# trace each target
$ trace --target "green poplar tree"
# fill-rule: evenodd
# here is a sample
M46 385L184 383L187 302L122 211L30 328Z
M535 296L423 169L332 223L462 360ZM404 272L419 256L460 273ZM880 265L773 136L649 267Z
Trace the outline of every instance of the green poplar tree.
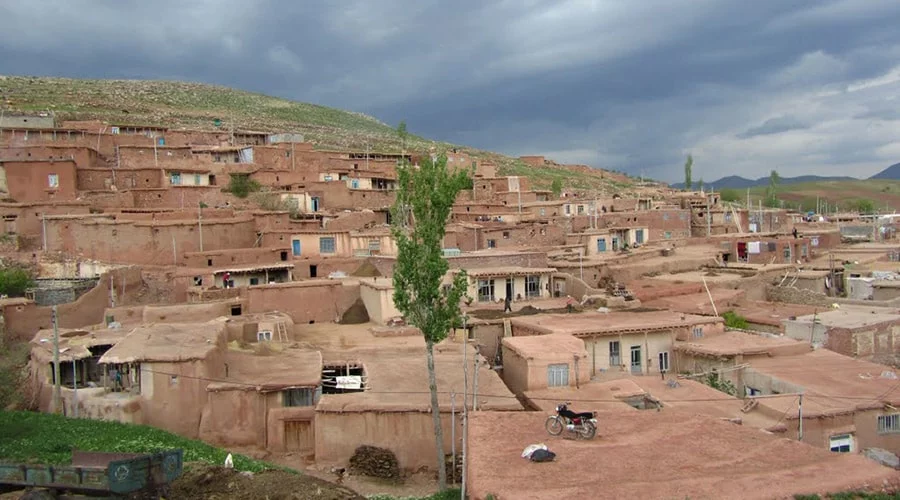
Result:
M442 287L442 281L450 267L443 255L442 242L445 235L445 227L458 193L471 182L470 172L464 169L450 171L447 167L447 156L425 158L417 168L402 160L398 168L398 187L395 202L391 210L391 231L397 247L397 258L393 273L394 304L410 324L422 331L426 346L426 356L437 457L437 466L440 490L446 489L446 468L433 353L433 345L446 338L450 329L461 325L460 302L467 289L467 277L465 271L458 273L448 287Z
M690 192L692 185L692 171L693 159L691 154L688 154L684 166L684 189Z

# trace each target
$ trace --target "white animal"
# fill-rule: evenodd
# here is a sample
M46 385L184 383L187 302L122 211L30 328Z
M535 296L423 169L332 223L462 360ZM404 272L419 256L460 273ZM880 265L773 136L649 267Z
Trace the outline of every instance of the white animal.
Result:
M230 469L234 468L233 458L231 453L229 453L226 458L225 460L224 467Z

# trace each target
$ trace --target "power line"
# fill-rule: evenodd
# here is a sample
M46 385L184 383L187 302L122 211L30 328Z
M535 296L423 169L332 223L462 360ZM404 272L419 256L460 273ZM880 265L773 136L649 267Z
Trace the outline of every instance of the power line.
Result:
M141 368L141 371L156 374L210 382L224 383L248 387L264 387L266 382L248 382L227 378L226 379L186 375L177 373L160 371ZM574 403L623 403L624 399L612 398L565 398L529 397L528 399L534 401L566 401ZM660 402L667 403L729 402L741 401L741 399L733 396L724 397L687 399L665 399ZM431 395L430 391L389 391L365 390L363 393L385 395ZM828 398L853 400L874 401L872 397L844 396L816 393L813 398L806 394L802 395L808 398L815 399ZM517 396L510 394L489 394L479 393L480 398L513 399L518 400ZM782 416L779 422L795 407L799 396L797 396L788 409ZM438 391L439 395L461 394L456 391ZM900 386L900 382L891 389L887 391L885 395ZM289 383L284 387L290 387Z

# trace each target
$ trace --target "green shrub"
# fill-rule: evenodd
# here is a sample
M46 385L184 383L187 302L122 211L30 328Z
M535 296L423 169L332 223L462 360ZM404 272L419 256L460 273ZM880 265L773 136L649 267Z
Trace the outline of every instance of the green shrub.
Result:
M732 311L726 311L722 316L725 321L725 326L729 328L744 329L749 329L749 324L745 318Z
M28 269L19 265L7 265L0 268L0 295L6 295L12 297L19 297L24 296L26 289L33 287L34 285L33 273Z
M261 185L256 181L250 178L249 174L230 174L230 181L228 185L224 190L239 198L246 198L251 193L257 192L261 189Z

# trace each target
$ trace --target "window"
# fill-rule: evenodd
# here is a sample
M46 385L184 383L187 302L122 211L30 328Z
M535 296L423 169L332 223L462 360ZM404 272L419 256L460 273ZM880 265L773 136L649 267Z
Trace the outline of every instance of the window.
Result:
M541 216L545 216L546 214L546 209L544 208L540 208L540 214Z
M292 407L313 406L316 402L318 391L317 389L309 388L296 388L283 391L283 402L285 407Z
M264 331L258 331L257 334L257 341L260 342L271 341L272 339L272 331L266 330L262 330Z
M841 435L830 436L830 451L840 453L848 453L852 451L853 439L852 434L841 434Z
M502 234L503 238L505 239L509 239L510 237L510 232L508 231L504 231Z
M621 366L620 347L620 341L609 341L609 364L610 368Z
M333 177L330 175L325 175L324 177L324 181L329 182L333 180Z
M488 238L487 243L488 248L496 248L496 241L493 239L489 239Z
M702 338L703 336L703 328L698 326L696 326L692 328L692 336L695 338Z
M320 253L327 254L335 253L335 237L321 237L319 241L320 245Z
M48 177L48 184L49 188L58 188L59 182L58 174L49 174Z
M605 252L606 250L606 239L604 238L598 238L597 241L597 251L600 252Z
M892 433L900 432L900 412L895 414L878 416L877 419L877 430L879 434Z
M181 173L177 172L174 172L170 173L170 184L173 185L180 185L182 184Z
M495 283L493 279L488 280L478 280L478 302L489 302L494 301Z
M664 234L664 238L667 239L671 239L672 235L673 234L669 231L666 231Z
M761 395L761 391L758 389L749 386L745 386L745 396L748 397L753 397Z
M568 364L550 364L548 367L548 387L565 387L569 385L569 368Z
M526 278L526 297L531 298L539 297L541 291L540 276L536 275L527 275Z
M783 250L783 254L786 262L790 262L791 260L791 250L790 246L785 246Z
M259 283L259 278L255 277L249 279L249 283L251 286L258 285Z
M730 212L726 212L724 215L724 219L726 223L728 223L732 222L732 215Z
M669 352L661 352L658 354L659 360L659 368L660 372L669 372Z
M570 215L571 213L571 205L567 204L566 206L565 204L565 213L566 215Z
M110 130L111 134L117 135L120 134L120 128L116 126L112 126Z
M201 175L199 174L195 174L194 177L194 184L197 185L202 185Z
M357 179L352 179L351 182L351 188L354 189L358 189L359 187L359 180Z
M578 205L577 208L577 213L578 215L582 215L584 212L584 206L582 205Z

